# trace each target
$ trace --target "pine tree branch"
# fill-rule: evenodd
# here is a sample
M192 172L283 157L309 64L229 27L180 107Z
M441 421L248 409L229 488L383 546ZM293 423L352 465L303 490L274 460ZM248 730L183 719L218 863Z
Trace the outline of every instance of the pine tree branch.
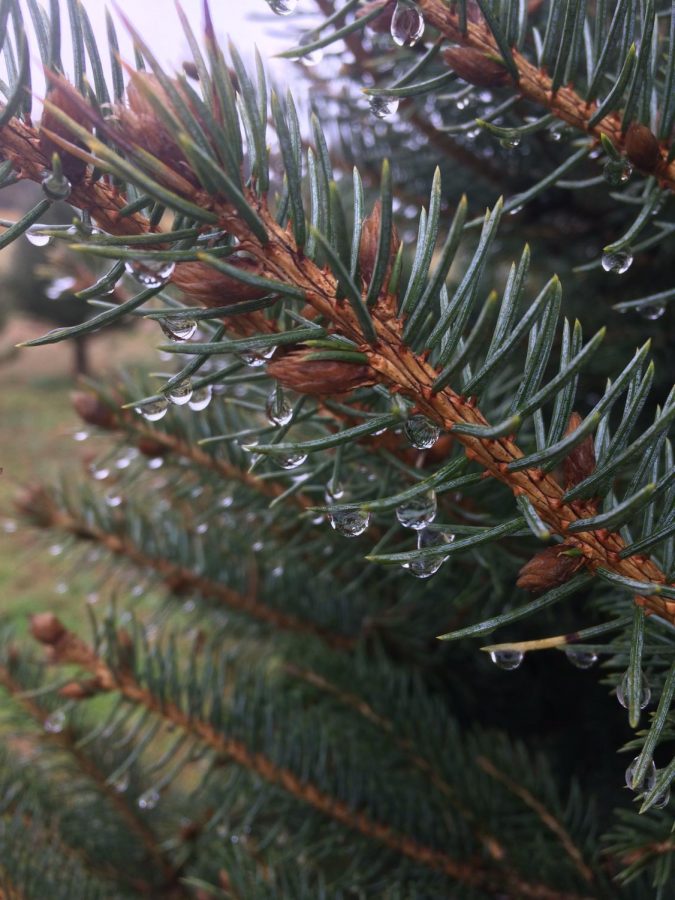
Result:
M244 595L220 583L196 574L190 569L165 559L147 556L128 538L103 531L82 520L77 519L58 509L46 492L34 491L18 499L19 508L33 517L30 508L39 493L39 527L61 529L81 539L94 541L115 555L124 557L142 568L151 569L159 575L169 590L175 593L194 591L236 611L244 613L270 626L300 634L313 635L335 649L346 650L354 646L357 638L335 633L293 615L266 605L257 598L254 592Z
M172 888L172 897L179 898L188 896L175 882L173 869L163 856L157 844L157 838L150 828L134 814L132 809L118 792L108 783L106 774L99 769L92 758L84 753L68 729L59 732L43 731L42 737L51 744L58 747L72 757L81 772L95 784L98 790L111 805L132 834L136 835L149 857L162 875L164 880L164 886ZM14 678L6 667L0 665L0 683L15 701L35 721L42 727L48 715ZM150 882L139 883L137 879L130 879L130 885L145 894L151 895L155 889Z
M92 673L101 691L118 692L129 701L144 708L196 737L208 746L232 760L235 764L255 774L267 783L279 787L299 801L342 825L420 865L442 874L459 883L497 893L502 886L501 874L486 870L479 858L461 862L453 859L444 852L422 844L361 812L353 810L347 803L332 796L298 777L293 771L279 766L263 754L252 750L243 741L222 735L210 723L188 715L174 703L155 696L126 671L113 671L84 641L58 623L59 633L47 640L51 660L59 664L72 664ZM526 896L538 900L591 900L575 894L537 885Z
M618 152L626 152L626 134L622 127L622 118L617 112L610 113L594 126L589 123L598 107L597 102L586 102L569 84L552 91L552 77L527 60L521 53L513 48L512 55L519 77L515 88L522 97L531 101L574 128L599 140L602 134L610 140ZM426 20L452 43L475 50L492 57L501 55L490 29L483 20L479 23L467 22L466 34L460 27L459 14L441 0L419 0L418 5ZM663 187L675 192L675 161L668 161L669 147L659 146L658 160L650 167L635 165L643 174L655 176Z

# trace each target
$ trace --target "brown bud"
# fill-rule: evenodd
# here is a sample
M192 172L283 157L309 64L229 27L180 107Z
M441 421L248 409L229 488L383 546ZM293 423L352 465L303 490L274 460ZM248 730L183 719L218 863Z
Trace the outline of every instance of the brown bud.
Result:
M40 485L28 486L19 491L14 498L14 505L20 514L30 520L32 524L38 527L48 527L53 524L54 514L54 507L52 499L44 487Z
M103 402L100 397L90 392L77 391L71 393L71 401L75 410L83 421L89 424L105 430L116 430L119 426L119 422L114 410Z
M47 612L32 615L30 621L30 630L33 637L41 643L48 645L55 645L67 632L60 620L52 613Z
M475 49L460 47L451 47L442 52L447 65L454 70L458 76L469 83L479 87L492 88L501 86L509 83L511 77L503 65L496 60Z
M628 129L625 138L624 146L629 160L641 170L652 171L657 165L661 159L661 154L658 140L648 127L638 122L632 122Z
M42 130L46 129L80 147L85 147L73 135L71 131L58 119L53 111L45 107L41 120L39 139L40 148L51 166L52 154L57 153L61 160L62 169L65 176L74 186L83 179L87 166L84 161L66 151ZM81 126L91 130L88 121L84 118L73 94L74 88L69 89L60 83L51 86L46 95L46 100L62 111Z
M377 8L381 9L381 14L368 23L368 27L372 30L378 33L389 33L396 4L394 0L368 0L357 10L356 17L361 18L373 12Z
M59 689L58 694L64 698L76 700L86 699L95 695L99 690L99 684L97 678L94 678L79 682L77 681L70 682Z
M362 279L367 285L370 281L374 270L380 234L381 222L381 202L377 200L370 215L365 218L363 223L360 241L359 256L359 266ZM394 226L392 234L389 259L383 283L386 287L388 282L393 264L400 245L400 239Z
M345 362L337 360L316 360L308 359L312 351L306 349L297 349L281 355L276 355L267 366L269 375L281 382L283 386L304 394L319 396L347 393L359 387L373 384L373 373L369 366L362 364Z
M260 288L244 283L201 262L189 262L177 265L172 277L172 283L191 297L208 306L225 306L230 304L262 297L266 292ZM238 269L249 274L260 274L260 268L253 260L232 258L227 261Z
M575 486L595 471L596 463L593 438L590 434L580 443L574 447L563 461L562 466L564 488L568 490ZM565 432L566 436L578 428L582 421L581 416L576 412L572 412Z
M580 556L568 556L564 554L572 548L564 544L553 545L539 552L521 568L518 579L516 583L518 587L534 592L541 592L566 583L584 564L584 558Z
M160 442L152 438L141 437L138 441L137 446L138 450L145 456L152 458L163 456L169 453L169 448Z

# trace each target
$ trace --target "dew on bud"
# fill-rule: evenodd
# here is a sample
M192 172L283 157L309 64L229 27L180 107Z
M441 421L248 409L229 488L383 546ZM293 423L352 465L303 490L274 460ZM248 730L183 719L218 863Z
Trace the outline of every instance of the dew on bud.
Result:
M515 670L520 666L524 658L524 652L519 650L495 650L490 653L491 661L504 670Z
M425 529L427 525L431 524L435 518L437 510L437 500L435 491L430 490L408 500L396 508L396 517L402 526L416 530Z
M630 688L629 673L627 670L616 690L616 695L619 702L624 708L628 709L630 700ZM651 689L643 672L641 673L638 703L639 709L644 709L648 704L651 698Z
M369 102L371 114L380 119L384 119L394 115L397 111L399 107L399 99L395 97L379 96L372 96Z
M158 421L164 417L168 409L169 403L165 397L163 397L141 406L135 407L135 412L144 417L146 420L151 422Z
M571 664L580 669L587 669L593 666L598 661L598 656L593 651L572 647L566 647L564 653Z
M41 234L29 228L25 233L26 238L33 246L40 247L48 246L52 239L49 235Z
M206 385L193 391L190 399L188 403L189 408L194 411L200 411L205 409L211 401L212 395L212 385Z
M654 785L656 780L656 768L653 760L651 760L644 775L639 783L633 783L639 757L635 758L626 770L625 777L627 787L635 791L650 791Z
M56 710L46 717L43 724L43 727L46 732L52 734L57 734L62 732L66 723L66 713L62 710Z
M193 394L192 384L188 378L173 387L167 391L166 395L169 401L173 404L179 406L188 404Z
M658 305L654 305L646 306L640 310L640 313L643 318L652 321L657 320L663 316L666 310L665 305Z
M269 395L266 402L266 413L268 420L272 425L281 426L287 425L291 420L293 413L292 407L288 403L285 398L284 393L280 386L276 385L272 390Z
M284 16L292 14L296 9L298 0L266 0L273 13L280 16Z
M603 252L601 263L604 270L615 274L623 274L629 269L633 261L633 253L628 249L623 250L607 251Z
M72 188L71 182L63 176L57 176L52 172L47 172L41 182L42 191L48 199L56 201L66 200L70 195Z
M130 260L125 263L125 268L126 272L145 288L159 288L169 280L175 269L175 263L171 261L161 260L157 261L147 260L142 261Z
M140 795L137 802L140 809L145 810L152 810L158 805L160 798L159 792L156 789L152 788Z
M624 159L617 160L611 159L603 165L603 177L610 185L615 187L626 183L631 177L633 170L633 166L628 160Z
M425 21L420 11L399 0L396 6L391 22L391 35L394 42L400 47L413 47L421 38L425 29Z
M359 510L336 510L329 513L329 520L332 528L340 534L346 537L355 537L364 533L370 522L370 512Z
M448 559L448 554L431 558L415 560L409 563L405 563L401 566L409 571L414 576L423 580L435 574ZM425 528L417 532L417 549L426 549L446 545L454 541L455 535L436 531L432 531Z
M414 415L407 420L404 426L404 432L411 445L417 449L429 449L434 445L440 434L441 429L426 417L422 415Z
M197 322L193 319L187 316L172 316L157 320L162 331L171 341L178 342L183 342L189 340L194 334L197 329Z

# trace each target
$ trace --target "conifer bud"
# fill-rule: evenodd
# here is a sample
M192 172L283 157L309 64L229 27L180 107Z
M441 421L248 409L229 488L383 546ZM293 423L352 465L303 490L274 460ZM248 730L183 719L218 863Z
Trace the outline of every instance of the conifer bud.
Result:
M46 612L32 615L30 619L30 630L33 637L41 643L52 646L56 644L67 632L61 621L52 613Z
M137 447L140 453L150 458L154 458L164 456L169 452L169 448L160 442L150 437L142 437L138 440Z
M114 410L107 405L96 395L90 392L77 391L71 393L71 400L75 410L82 420L88 424L98 427L104 430L115 430L120 426Z
M394 0L367 0L357 11L356 18L362 18L380 7L382 13L368 23L368 27L375 32L384 34L389 33L396 4Z
M589 435L580 443L574 447L563 461L562 466L564 488L568 490L577 485L596 470L596 462L593 436ZM573 412L569 419L565 434L569 434L578 428L582 421L581 417L578 412Z
M526 590L534 592L543 592L565 583L584 565L584 558L580 556L570 556L565 554L572 548L564 543L548 547L539 552L521 568L517 582L517 586Z
M359 387L373 384L373 373L368 365L337 360L313 360L308 358L313 352L308 348L294 350L281 355L276 355L267 366L268 373L285 387L301 393L317 396L347 393Z
M87 167L84 161L66 151L44 132L44 128L80 147L85 146L76 139L66 125L62 123L51 109L45 107L41 119L39 135L40 150L49 161L55 152L60 156L63 173L73 186L82 181ZM85 120L77 103L67 88L60 84L54 84L49 89L46 96L46 101L58 108L81 126L91 131L90 123Z
M361 233L359 253L359 266L362 279L367 285L370 281L374 270L379 240L381 224L381 201L377 200L370 215L364 219ZM392 233L389 259L383 283L386 287L390 276L392 267L400 246L400 239L397 231L394 226Z
M96 678L80 682L76 681L70 682L59 689L58 694L65 698L75 700L80 700L89 698L98 693L99 685Z
M656 167L661 158L661 154L658 140L648 127L638 122L632 122L626 133L624 145L629 160L640 169L650 171Z
M172 277L172 283L190 296L209 306L223 306L247 300L257 299L265 295L266 291L258 287L244 283L217 270L213 267L200 262L187 262L177 266ZM260 268L253 260L232 258L227 262L243 272L250 274L260 274Z
M511 77L503 65L496 60L475 49L462 47L450 47L443 52L443 57L449 67L453 69L459 77L471 84L479 87L492 88L502 86L508 83Z

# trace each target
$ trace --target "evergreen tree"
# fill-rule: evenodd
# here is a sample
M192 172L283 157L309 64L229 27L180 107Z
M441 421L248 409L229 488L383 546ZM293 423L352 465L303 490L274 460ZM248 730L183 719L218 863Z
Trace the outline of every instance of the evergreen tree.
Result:
M73 400L82 419L111 438L89 481L66 475L60 484L27 486L17 504L31 525L66 537L74 565L99 565L108 584L108 608L88 607L91 629L68 630L49 610L35 610L28 639L6 632L0 665L6 719L0 793L0 884L7 898L337 898L674 898L672 817L675 588L673 584L674 466L667 434L675 409L666 381L675 172L671 143L675 113L675 20L667 3L501 0L315 0L308 20L295 0L267 0L288 25L289 59L310 61L315 111L305 128L291 96L269 87L260 58L250 72L235 47L220 46L205 2L202 33L177 9L193 58L177 76L163 71L146 36L133 31L137 65L124 76L113 19L108 19L109 85L90 23L78 0L66 3L73 40L72 82L62 72L60 2L27 4L50 87L39 127L31 119L29 50L18 0L0 3L5 105L0 117L0 176L42 182L46 197L0 238L4 246L32 228L107 262L106 274L81 293L99 312L84 323L50 332L33 345L77 338L129 316L156 319L177 365L162 376L126 372L113 382L87 385ZM83 213L77 233L39 224L56 196ZM108 295L123 279L128 299ZM363 85L376 117L362 107Z

